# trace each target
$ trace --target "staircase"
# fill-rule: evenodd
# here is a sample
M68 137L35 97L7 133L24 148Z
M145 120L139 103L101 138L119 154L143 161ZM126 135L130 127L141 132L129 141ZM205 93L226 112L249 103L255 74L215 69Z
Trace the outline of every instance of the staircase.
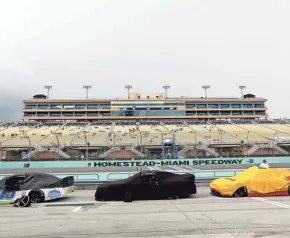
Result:
M35 156L40 152L43 152L48 151L46 149L41 147L42 146L36 145L34 150L29 152L28 153L28 158L31 158ZM71 156L61 150L59 150L56 148L51 148L50 151L56 153L54 154L58 154L60 157L68 159L72 157Z
M285 150L276 144L274 145L274 149L275 149L281 153L281 154L288 155L289 154L288 151Z
M178 156L182 156L187 152L192 149L197 149L195 147L191 146L185 146L187 147L183 147L178 153Z
M215 157L219 157L219 153L215 151L215 149L207 147L206 145L205 147L203 147L204 150Z
M129 151L131 151L141 158L144 158L146 156L135 148L133 147L126 147L125 149Z
M111 153L115 151L116 151L120 151L120 147L115 147L115 150L114 149L113 147L111 148L99 156L102 158L105 158L106 157Z
M254 144L248 151L247 154L250 155L254 153L256 151L262 147L257 146L259 145Z
M288 155L289 153L285 150L280 147L275 143L273 145L269 144L256 144L248 150L248 155L250 155L257 151L259 149L263 149L263 148L276 150L277 151L281 153L281 154Z
M72 157L61 150L56 149L52 149L49 151L54 151L56 155L57 153L60 157L68 159Z
M33 150L29 152L28 151L27 157L30 158L31 158L37 155L39 151L39 149L37 148Z

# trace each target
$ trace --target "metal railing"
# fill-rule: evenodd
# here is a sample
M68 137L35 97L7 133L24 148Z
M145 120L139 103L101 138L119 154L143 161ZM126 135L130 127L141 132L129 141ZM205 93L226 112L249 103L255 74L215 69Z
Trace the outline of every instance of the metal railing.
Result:
M125 179L139 172L137 171L135 172L104 172L82 173L49 173L57 177L62 178L69 176L73 176L75 180L76 183L87 182L87 183L96 182L101 182L112 181L121 179ZM243 171L243 169L236 169L234 170L190 170L182 172L176 172L174 171L175 174L183 174L185 173L194 174L196 178L196 180L206 180L218 178L223 177L227 177L236 175L238 173ZM12 176L12 174L0 174L0 179L2 179L9 176Z
M64 178L69 176L73 176L76 184L90 184L94 185L96 184L100 184L104 182L117 180L121 179L125 179L139 172L140 171L134 172L103 172L81 173L50 173L50 174L60 178ZM210 181L214 179L234 176L245 170L243 169L225 169L223 170L192 170L176 172L171 171L176 174L186 174L184 173L194 174L197 183L206 181ZM2 179L13 175L11 174L0 174L0 179ZM286 169L290 170L290 168Z

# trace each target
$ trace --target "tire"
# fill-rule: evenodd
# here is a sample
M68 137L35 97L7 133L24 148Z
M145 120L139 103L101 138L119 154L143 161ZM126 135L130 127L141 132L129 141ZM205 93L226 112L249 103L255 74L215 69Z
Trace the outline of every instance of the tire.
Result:
M124 202L132 202L133 201L132 197L132 193L131 192L127 192L125 193Z
M29 196L31 203L39 203L44 202L45 197L43 192L40 190L34 190L30 192L29 195Z
M288 188L288 194L290 197L290 185Z
M241 187L243 188L239 188L238 191L237 189L233 195L235 197L247 197L248 196L247 191L248 190L244 187Z

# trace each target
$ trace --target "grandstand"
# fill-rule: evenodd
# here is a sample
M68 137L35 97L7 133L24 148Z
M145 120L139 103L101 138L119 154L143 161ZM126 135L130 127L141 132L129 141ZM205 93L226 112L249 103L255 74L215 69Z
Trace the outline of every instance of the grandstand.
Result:
M190 119L205 120L228 119L256 119L267 118L267 108L265 105L266 99L256 97L255 95L247 94L240 98L202 98L183 97L175 98L164 97L162 93L152 94L142 98L139 93L132 93L128 95L128 99L93 99L71 100L49 99L44 96L37 95L32 99L23 100L24 106L22 120L41 121L66 121L70 120L75 121L115 120L113 121L124 120L138 121L155 120L170 120Z
M71 123L49 122L24 122L16 124L5 123L0 126L0 150L4 157L15 158L20 158L22 153L28 153L29 157L37 159L46 159L58 157L59 158L76 158L86 154L89 157L105 157L110 158L110 154L114 153L114 158L121 157L127 158L150 157L160 157L162 141L165 139L171 139L175 140L180 156L188 157L197 156L235 156L239 155L249 156L260 155L258 156L273 155L284 155L289 154L288 149L290 142L290 123L287 121L268 121L255 120L251 121L222 121L218 122L202 121L156 121L140 122L122 121L116 122L112 121L100 122L81 122Z
M138 93L129 93L127 99L92 99L70 100L49 99L43 95L36 95L31 99L23 100L24 104L22 122L0 124L0 159L54 159L123 158L164 158L165 154L171 156L170 151L175 151L173 156L188 157L249 156L285 155L289 154L288 144L290 144L290 122L286 120L268 120L267 109L265 105L266 99L259 98L251 94L244 95L240 98L196 98L188 97L170 98L160 93L150 94L144 98ZM174 146L173 150L169 146Z

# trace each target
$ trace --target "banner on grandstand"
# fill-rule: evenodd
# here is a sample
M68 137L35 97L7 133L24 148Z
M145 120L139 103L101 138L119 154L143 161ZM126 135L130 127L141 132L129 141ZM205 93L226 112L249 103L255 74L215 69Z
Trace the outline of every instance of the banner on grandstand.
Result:
M187 159L165 160L135 160L113 161L95 161L93 164L94 167L128 167L155 166L179 166L186 165L184 166L197 165L215 165L236 164L251 164L254 162L252 159L244 158L222 158L218 159Z

